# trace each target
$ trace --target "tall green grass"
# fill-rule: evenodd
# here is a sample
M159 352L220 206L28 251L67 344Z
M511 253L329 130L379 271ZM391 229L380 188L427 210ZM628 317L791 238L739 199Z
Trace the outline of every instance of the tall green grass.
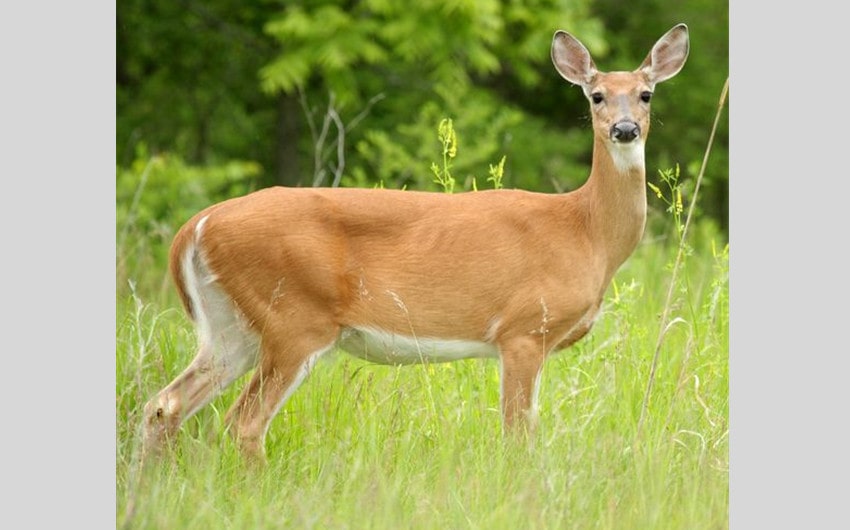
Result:
M223 416L246 380L240 380L183 425L173 454L142 472L134 466L139 444L138 431L143 403L182 370L194 354L196 341L190 324L171 290L163 290L165 267L127 268L138 276L119 278L116 341L117 524L125 528L394 528L716 529L728 527L728 256L722 240L710 224L692 226L689 254L679 275L671 312L678 319L662 341L646 418L639 436L638 425L677 249L676 238L648 237L616 275L596 326L584 340L547 360L540 390L540 429L531 444L523 445L501 438L497 361L481 360L398 368L372 365L340 353L327 356L274 419L267 437L268 466L261 470L246 468L223 429Z
M184 424L171 454L151 466L137 467L141 413L144 402L177 375L195 355L195 336L165 276L164 255L174 223L155 215L146 226L139 192L154 168L146 162L129 174L142 177L118 196L116 403L118 527L130 529L359 528L486 529L719 529L728 527L729 458L728 439L728 247L712 223L683 218L682 190L674 171L660 173L668 198L657 184L649 184L660 200L649 203L668 212L652 211L645 240L615 275L594 330L576 345L549 358L540 384L540 430L526 443L502 438L497 361L488 359L402 367L375 366L337 352L325 357L272 422L266 441L269 463L261 469L246 466L223 430L223 416L248 376L240 380ZM433 168L437 180L447 192L453 191L451 124L442 124L443 166ZM253 169L241 167L213 174L230 185L242 185ZM160 176L165 179L196 177L166 164ZM490 168L492 182L499 187L501 164ZM696 196L703 170L691 195Z

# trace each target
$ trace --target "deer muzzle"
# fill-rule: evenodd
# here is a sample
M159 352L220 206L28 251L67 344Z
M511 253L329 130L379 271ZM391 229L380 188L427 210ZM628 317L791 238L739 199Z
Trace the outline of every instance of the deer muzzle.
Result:
M632 121L625 120L616 123L611 127L610 134L610 138L615 142L629 143L640 136L640 128L638 124Z

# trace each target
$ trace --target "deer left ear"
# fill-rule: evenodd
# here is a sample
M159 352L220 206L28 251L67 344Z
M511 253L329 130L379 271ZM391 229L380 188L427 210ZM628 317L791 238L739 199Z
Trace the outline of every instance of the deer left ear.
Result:
M675 26L659 39L638 69L646 74L652 84L660 83L676 75L684 65L689 52L689 38L688 27L683 23Z

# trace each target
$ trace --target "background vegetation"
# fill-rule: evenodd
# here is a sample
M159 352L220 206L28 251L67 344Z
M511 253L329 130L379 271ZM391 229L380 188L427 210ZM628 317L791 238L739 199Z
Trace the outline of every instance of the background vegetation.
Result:
M485 0L242 2L231 0L126 0L117 5L116 254L116 406L118 523L125 528L722 528L728 526L728 126L724 109L698 199L681 275L673 279L672 266L678 250L682 212L668 207L678 189L688 209L728 68L728 17L726 3L647 0L627 5L611 0ZM647 178L664 196L649 195L650 216L645 241L614 278L601 318L589 337L547 362L541 392L541 433L531 450L503 444L499 435L497 366L488 360L403 368L374 367L351 358L330 356L273 421L268 440L270 467L258 476L246 471L221 430L221 419L242 381L185 424L174 458L142 475L134 466L141 405L187 365L196 339L167 278L165 258L173 232L194 212L215 201L274 184L438 189L431 166L442 161L438 124L450 117L460 143L451 169L459 189L488 187L489 168L504 158L502 185L549 192L575 189L589 172L591 139L586 100L556 74L548 56L553 31L564 28L582 39L602 70L634 69L662 33L680 21L691 27L691 54L682 73L658 87L647 154ZM660 316L669 309L675 322L659 345ZM644 419L643 406L649 380L654 384ZM673 282L671 304L664 296Z
M256 165L243 176L248 186L333 184L335 179L346 185L421 188L434 187L429 167L436 142L433 132L442 118L451 118L463 142L464 156L454 169L460 177L486 174L487 164L506 156L504 186L543 191L570 190L580 185L588 174L591 149L587 103L580 90L561 80L550 62L549 51L553 31L564 28L582 39L602 70L631 70L641 62L657 38L676 23L685 21L690 27L691 54L681 74L658 87L647 154L649 176L679 163L685 185L693 180L702 158L719 94L728 73L728 7L726 2L649 0L624 4L614 0L425 0L417 3L394 0L333 1L123 0L117 10L117 102L116 143L118 167L126 168L151 153L167 153L194 167L214 168L240 161ZM727 231L728 120L722 119L699 204L706 216ZM129 200L132 187L119 184L119 202ZM206 186L214 196L224 196L234 190Z

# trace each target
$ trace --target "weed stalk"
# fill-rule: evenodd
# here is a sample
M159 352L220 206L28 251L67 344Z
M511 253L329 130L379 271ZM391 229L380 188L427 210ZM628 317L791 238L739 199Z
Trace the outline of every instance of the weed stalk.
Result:
M680 318L670 320L670 315L675 287L677 283L677 277L684 258L686 246L685 242L695 207L700 186L705 170L722 110L725 104L729 83L728 77L723 87L714 121L695 186L692 199L689 206L684 226L681 231L679 244L676 259L672 271L657 340L638 423L635 441L635 446L640 441L642 434L659 359L661 346L668 331Z

